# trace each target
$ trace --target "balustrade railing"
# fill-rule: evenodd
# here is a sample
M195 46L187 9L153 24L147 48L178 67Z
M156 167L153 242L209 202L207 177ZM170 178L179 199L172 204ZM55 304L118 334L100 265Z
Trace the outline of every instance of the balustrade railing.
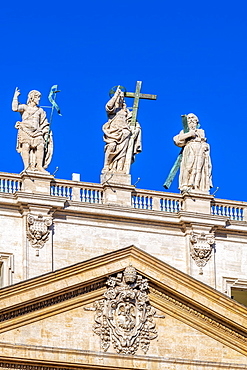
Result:
M212 215L216 215L225 216L232 220L242 221L245 220L245 216L247 205L246 203L239 201L232 201L221 199L214 199L214 200L211 205L211 211Z
M55 184L53 185L52 183L51 188L51 195L56 196L58 196L65 197L71 200L72 198L72 187L68 186L66 186Z
M140 209L155 210L173 213L179 212L182 208L182 199L180 194L167 193L144 190L137 189L135 192L132 192L132 207L136 209Z
M51 183L50 192L52 196L58 196L65 197L70 200L79 201L88 203L92 203L103 204L103 194L102 185L98 184L79 182L75 182L70 180L56 180Z
M64 197L70 200L94 204L103 204L103 188L101 184L90 183L56 179L51 182L50 191L50 195L55 196ZM132 207L136 209L151 210L161 211L171 213L177 213L183 209L182 196L178 194L148 190L136 189L132 193ZM232 220L241 221L247 221L247 202L235 201L224 199L214 199L211 204L211 214L213 215L224 216ZM12 194L19 191L24 191L20 174L15 174L0 172L0 193L5 193Z
M86 188L81 188L80 191L80 199L82 202L95 203L99 203L99 204L103 203L103 192L101 188L101 190Z
M20 191L22 187L22 183L20 178L18 174L12 174L4 173L0 173L0 193L15 193L16 191Z

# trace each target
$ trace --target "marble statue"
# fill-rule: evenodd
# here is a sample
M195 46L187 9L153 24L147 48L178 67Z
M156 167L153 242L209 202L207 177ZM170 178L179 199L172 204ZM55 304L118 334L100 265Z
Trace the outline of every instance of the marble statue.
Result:
M17 145L17 152L21 153L24 164L24 170L36 171L48 173L44 168L47 168L51 160L53 149L52 135L50 135L46 146L46 142L49 130L49 123L46 117L46 114L44 110L38 106L42 94L36 90L29 91L27 104L21 104L17 101L21 91L16 87L12 103L12 110L20 113L22 117L22 122L18 121L15 126L18 130Z
M106 143L105 148L105 159L104 166L102 173L110 172L114 173L129 174L130 170L130 165L135 161L135 155L141 151L141 131L139 123L137 121L135 126L130 125L132 114L127 108L124 98L124 94L119 87L118 87L112 98L108 102L106 105L106 110L108 117L108 121L103 125L104 139Z
M183 129L180 133L173 138L175 144L180 147L184 148L182 155L182 160L180 168L179 185L179 190L184 191L190 189L197 191L208 192L211 186L212 188L212 168L210 156L210 149L209 145L206 141L204 130L198 128L198 118L195 114L191 113L187 115L187 120L189 132L185 133Z

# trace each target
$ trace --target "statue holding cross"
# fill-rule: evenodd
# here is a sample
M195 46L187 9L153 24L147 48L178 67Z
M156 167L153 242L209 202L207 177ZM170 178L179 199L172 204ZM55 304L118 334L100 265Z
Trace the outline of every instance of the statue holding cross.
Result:
M141 85L141 81L137 81L136 89L135 93L126 92L125 88L118 86L110 90L111 98L106 105L106 109L108 120L103 126L105 146L105 158L104 167L102 171L102 174L108 173L129 174L131 165L135 159L135 155L141 152L141 130L140 125L137 121L137 113L140 98L151 99L156 99L156 95L142 94L140 93ZM124 97L130 97L134 98L134 104L132 110L127 109Z

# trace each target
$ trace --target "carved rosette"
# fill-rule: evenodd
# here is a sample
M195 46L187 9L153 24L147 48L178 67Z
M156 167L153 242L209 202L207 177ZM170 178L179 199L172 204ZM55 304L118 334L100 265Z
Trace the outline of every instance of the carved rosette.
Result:
M52 217L45 217L42 215L34 215L29 213L27 217L27 237L33 248L35 248L38 250L44 247L45 243L48 239L50 231L49 228L52 224Z
M119 273L116 277L109 277L106 283L108 288L104 295L104 299L96 302L95 307L96 312L95 317L94 332L100 336L101 340L101 346L104 351L107 351L111 343L117 352L123 354L135 354L139 347L146 353L148 351L151 340L157 337L157 333L154 320L155 310L149 303L148 290L148 281L140 275L138 275L134 267L130 266L125 269L123 273Z
M202 269L207 263L211 257L214 243L215 243L215 239L213 234L199 233L192 232L190 236L191 249L190 253L192 258L200 269L199 274L203 275L203 271Z

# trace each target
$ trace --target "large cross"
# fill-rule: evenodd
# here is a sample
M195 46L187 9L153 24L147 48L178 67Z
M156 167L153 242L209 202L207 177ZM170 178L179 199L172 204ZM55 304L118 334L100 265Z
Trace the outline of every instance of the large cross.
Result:
M137 118L137 115L139 103L139 99L144 99L155 100L157 99L157 95L148 94L144 94L140 93L141 89L142 81L137 81L136 85L136 89L134 93L130 92L125 92L124 95L125 97L129 97L134 98L134 102L132 110L132 117L130 125L133 126L135 126Z
M167 178L163 186L167 189L169 189L170 186L175 177L178 170L181 164L183 152L183 148L182 148ZM187 115L182 115L182 121L184 133L190 132L189 131L189 129L187 121Z

